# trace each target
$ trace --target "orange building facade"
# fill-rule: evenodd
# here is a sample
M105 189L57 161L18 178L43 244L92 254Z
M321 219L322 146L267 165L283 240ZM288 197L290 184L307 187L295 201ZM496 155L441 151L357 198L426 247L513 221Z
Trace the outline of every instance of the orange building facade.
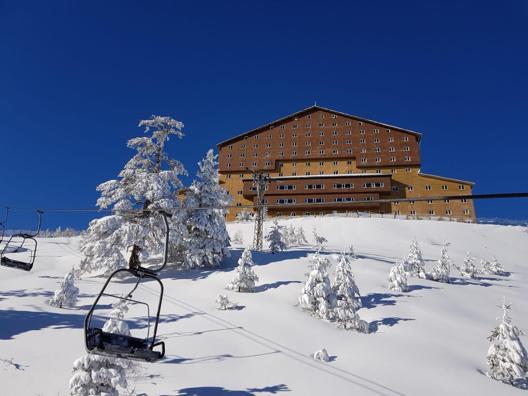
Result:
M220 181L234 199L234 205L238 207L230 210L227 219L234 220L238 212L256 203L256 194L252 185L251 171L259 171L269 174L271 181L265 194L266 203L271 206L267 214L274 216L316 215L337 212L357 211L393 214L397 216L435 218L472 222L476 218L472 200L462 199L450 199L414 202L411 198L465 195L471 195L474 183L456 179L421 173L420 133L351 115L315 105L234 137L218 144ZM410 202L375 202L381 199L397 199L410 198Z

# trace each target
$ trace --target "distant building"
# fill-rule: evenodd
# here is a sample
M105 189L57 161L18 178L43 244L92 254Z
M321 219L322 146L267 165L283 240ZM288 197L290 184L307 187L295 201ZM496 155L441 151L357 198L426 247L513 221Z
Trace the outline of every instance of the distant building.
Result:
M269 173L271 182L265 197L268 204L281 206L269 209L268 214L274 216L313 215L335 212L355 211L385 213L414 217L436 217L470 222L476 219L472 200L456 199L435 201L379 203L368 201L386 198L405 198L472 194L473 182L421 173L420 133L328 109L315 105L229 139L218 144L220 181L232 196L236 206L252 205L256 198L249 169ZM227 220L233 220L239 210L231 209Z

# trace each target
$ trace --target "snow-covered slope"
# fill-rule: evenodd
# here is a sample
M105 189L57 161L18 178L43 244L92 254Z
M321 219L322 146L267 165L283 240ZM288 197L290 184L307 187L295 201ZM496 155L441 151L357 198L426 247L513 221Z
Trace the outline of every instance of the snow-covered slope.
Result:
M521 390L489 379L483 375L489 335L496 322L502 297L513 303L512 318L519 327L528 329L528 235L526 228L441 222L335 217L285 219L282 224L302 225L310 240L312 227L329 241L325 252L335 265L336 253L353 244L358 258L352 265L365 307L358 312L362 318L379 325L377 333L363 334L337 329L334 324L310 317L296 305L314 248L299 248L276 254L254 252L255 270L260 279L255 293L236 293L224 289L231 279L243 246L235 244L230 257L218 271L167 271L163 274L165 290L159 334L166 341L167 355L163 362L137 365L129 380L136 394L161 395L261 395L281 394L312 395L446 395L495 395L524 394ZM31 273L0 267L0 395L67 395L73 360L84 353L82 324L85 314L105 279L96 277L78 281L80 299L75 310L57 309L46 304L66 272L79 261L78 239L41 239L37 262ZM413 236L420 242L429 269L440 255L441 243L450 241L449 254L455 263L461 263L468 250L478 257L490 258L494 254L511 274L507 277L489 277L446 284L410 278L411 291L403 294L387 291L387 279L390 267L405 255ZM217 311L215 299L221 292L240 305L240 310ZM228 226L231 236L240 229L246 245L252 240L252 223L233 223ZM155 303L154 285L139 288L137 297ZM332 358L328 363L314 361L310 355L325 347ZM133 332L144 331L145 319L138 311L138 320L129 321ZM132 286L123 280L114 290L125 294Z

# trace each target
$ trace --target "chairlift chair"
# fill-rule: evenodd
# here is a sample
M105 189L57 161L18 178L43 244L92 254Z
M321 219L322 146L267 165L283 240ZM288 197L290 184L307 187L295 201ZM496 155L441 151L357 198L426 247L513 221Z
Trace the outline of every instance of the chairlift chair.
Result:
M36 256L38 244L36 238L40 232L41 228L43 211L37 209L38 223L36 231L32 233L17 233L12 235L7 242L0 253L0 265L21 270L30 271L33 267ZM33 246L28 248L30 254L28 260L18 260L12 257L6 255L18 252L23 247L26 242L30 242ZM14 249L10 250L14 244L14 240L19 238L23 239L22 240L21 244Z
M133 268L124 268L116 270L109 276L87 315L84 324L86 350L90 353L106 356L150 362L154 362L163 358L165 354L165 342L156 340L164 289L163 284L157 275L167 264L168 256L169 228L168 219L171 215L162 211L157 211L163 217L165 229L165 241L162 265L155 269L145 268L141 266ZM146 338L141 338L107 332L93 324L94 313L102 296L125 300L137 304L142 304L147 307L148 323L148 331ZM155 317L152 321L153 329L152 336L149 336L151 323L149 304L131 298L140 283L148 280L155 281L159 287L159 298ZM105 292L111 281L124 272L138 278L133 288L125 297Z

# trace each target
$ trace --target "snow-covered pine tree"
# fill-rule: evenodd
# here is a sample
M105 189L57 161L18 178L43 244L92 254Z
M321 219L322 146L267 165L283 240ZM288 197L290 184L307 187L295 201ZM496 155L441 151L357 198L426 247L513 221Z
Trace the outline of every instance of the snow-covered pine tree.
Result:
M451 261L447 253L447 244L443 244L441 251L441 257L438 261L436 266L433 269L431 275L432 280L440 282L449 283L450 279L450 273Z
M525 378L528 370L528 355L526 350L521 341L520 336L524 334L517 326L513 325L509 313L512 304L506 304L505 298L501 307L503 312L501 323L494 329L488 338L491 342L487 356L488 371L487 375L496 380L513 384L518 380Z
M252 267L254 264L251 252L247 247L243 252L238 262L238 266L236 269L235 275L232 281L227 285L227 289L236 291L241 292L254 292L255 283L258 281L258 277L253 270Z
M312 230L316 247L320 250L324 249L324 244L328 242L328 240L324 237L318 234L315 228L315 226Z
M415 275L425 280L427 276L425 270L425 265L423 257L422 252L416 239L413 240L410 246L409 251L405 260L406 266L407 266L406 271L413 275Z
M127 384L127 379L126 370L131 367L131 363L124 359L103 356L92 354L87 354L77 359L73 364L74 372L69 384L71 396L103 395L114 396L118 396L126 392ZM103 326L103 331L125 335L131 335L128 326L123 319L125 314L128 310L128 302L125 300L120 300L112 305L111 317Z
M81 251L84 256L80 268L82 272L87 272L103 270L107 273L126 266L125 251L131 247L131 253L128 261L129 267L137 267L140 263L140 255L146 256L160 251L163 244L163 220L157 216L135 216L125 215L126 211L134 210L145 211L160 209L173 213L172 224L179 224L180 203L177 197L177 192L182 186L179 176L187 173L180 162L169 158L165 150L165 146L171 136L183 138L183 124L169 117L153 116L149 119L140 121L139 127L144 127L148 136L133 138L128 141L128 146L137 152L128 162L120 173L118 179L102 183L96 188L102 195L97 201L97 206L102 209L112 207L116 214L92 221L86 235L82 240ZM171 232L171 244L181 234Z
M335 280L332 286L332 290L336 300L335 305L331 311L331 318L335 320L339 326L345 329L350 329L363 330L365 327L357 312L362 306L359 290L355 282L351 267L351 258L344 253L340 255L339 261L336 267Z
M231 239L232 242L237 244L241 244L243 243L243 239L241 230L237 230Z
M484 274L493 275L504 275L504 271L501 265L495 256L494 255L490 261L483 259L482 258L481 265Z
M226 310L230 309L234 307L234 303L232 303L226 295L219 294L217 297L216 301L217 305L217 309L222 310Z
M464 260L463 264L459 269L460 275L467 278L476 278L478 274L478 270L475 264L475 259L471 254L470 252L467 252L466 257Z
M301 291L298 301L302 308L310 312L315 316L327 319L331 318L331 311L335 306L336 299L331 287L328 271L330 264L329 260L325 257L321 256L319 249L311 258L311 265L312 269L304 286Z
M390 268L388 289L392 291L399 292L404 292L408 291L407 278L407 273L403 262L400 262Z
M279 225L277 220L274 220L272 224L271 229L265 237L269 244L270 249L273 254L287 249L287 246L284 240L283 230L282 232L283 227Z
M297 245L300 246L307 245L308 243L308 241L305 235L304 230L302 226L298 226L295 230L295 237Z
M296 246L298 245L295 231L295 227L292 225L288 225L290 226L286 226L283 228L284 236L284 240L287 246L290 247Z
M75 306L79 292L79 289L75 285L75 271L73 267L65 276L63 280L60 283L60 287L54 292L54 296L47 302L51 305L60 308L64 307L71 308Z
M188 231L186 237L186 246L188 250L186 257L186 264L188 268L201 267L216 267L229 253L229 236L225 224L226 206L231 202L231 198L227 192L219 183L216 157L212 148L198 164L199 168L196 178L190 187L189 191L186 195L185 206L189 212L186 221Z

